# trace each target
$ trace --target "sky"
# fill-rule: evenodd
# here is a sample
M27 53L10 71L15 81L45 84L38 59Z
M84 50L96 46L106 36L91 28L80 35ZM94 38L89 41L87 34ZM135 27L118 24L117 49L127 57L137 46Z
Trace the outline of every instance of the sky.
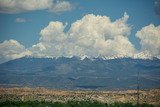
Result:
M74 56L85 57L89 57L91 58L96 57L111 58L120 57L145 58L151 58L155 57L160 58L160 0L92 0L27 0L0 0L0 63L26 56L41 57L59 57L63 56L68 57Z

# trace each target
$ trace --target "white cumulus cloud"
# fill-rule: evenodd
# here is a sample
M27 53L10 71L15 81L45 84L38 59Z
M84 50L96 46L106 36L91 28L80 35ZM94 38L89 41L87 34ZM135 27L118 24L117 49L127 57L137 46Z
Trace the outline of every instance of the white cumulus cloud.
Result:
M144 27L139 31L136 33L136 37L138 37L140 39L141 49L142 52L146 52L146 50L148 54L151 54L149 55L153 57L155 56L160 57L160 26L156 26L152 24L149 25Z
M126 57L147 59L155 57L160 58L160 26L156 26L152 24L148 25L137 31L136 36L140 41L141 49L139 50L135 49L134 45L130 42L129 38L131 30L131 26L126 23L129 17L125 12L123 17L112 22L109 17L105 16L96 15L90 14L86 15L79 20L72 23L68 31L64 31L68 24L57 21L51 21L45 28L40 31L39 43L38 43L27 49L25 47L15 40L7 40L0 44L0 63L13 59L19 58L28 55L36 57L60 57L62 56L67 57L78 56L82 58L87 57L91 58L96 57L101 57L105 59L110 59Z
M41 10L47 10L53 12L60 12L67 11L71 10L73 6L69 3L71 2L66 1L48 0L0 0L0 13L7 13L12 14L24 12L30 11Z
M65 26L67 26L62 23L57 21L58 22L50 22L48 26L42 30L41 29L40 36L41 36L40 39L40 43L37 44L32 46L32 47L31 51L33 52L33 56L43 57L47 57L47 56L51 57L55 57L62 56L65 54L65 49L68 45L67 36L64 32Z
M12 40L5 40L4 42L0 43L0 63L2 63L10 60L19 58L27 55L31 55L31 52L29 50L25 49L25 47L15 40L11 39Z
M37 44L32 46L31 51L32 51L34 56L44 57L48 57L71 56L77 56L81 57L86 56L90 57L107 56L117 56L121 54L129 57L133 56L133 55L135 51L134 45L127 39L130 34L131 27L126 23L129 17L126 13L125 13L123 17L117 20L112 22L109 17L105 16L95 15L91 14L85 15L82 19L78 20L71 25L70 29L66 32L64 32L64 30L67 25L68 24L64 24L61 22L50 22L48 26L43 29L40 33L41 37L40 38L40 42Z

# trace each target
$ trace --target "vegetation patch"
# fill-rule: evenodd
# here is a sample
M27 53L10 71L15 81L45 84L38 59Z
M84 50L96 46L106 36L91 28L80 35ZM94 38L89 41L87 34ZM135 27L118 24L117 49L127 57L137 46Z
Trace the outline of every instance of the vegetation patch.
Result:
M136 107L138 106L131 103L121 103L121 102L109 104L105 103L103 103L95 101L69 101L65 103L61 102L47 102L41 101L43 102L35 101L29 101L25 102L19 101L14 102L12 101L6 101L4 102L0 102L0 107ZM149 104L140 104L139 107L154 107L153 105Z

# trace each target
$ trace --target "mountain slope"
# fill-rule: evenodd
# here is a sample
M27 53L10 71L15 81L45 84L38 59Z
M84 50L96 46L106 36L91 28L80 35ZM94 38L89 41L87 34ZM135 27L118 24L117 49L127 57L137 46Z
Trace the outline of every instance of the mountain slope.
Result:
M137 80L137 73L139 70L140 74L140 88L144 89L155 88L160 88L160 61L159 59L155 59L151 60L145 59L146 60L140 59L122 58L116 59L104 60L100 58L90 59L86 58L82 60L81 59L77 57L67 58L63 57L59 58L36 58L25 57L18 59L14 60L1 64L0 65L0 82L1 86L12 86L14 84L22 86L26 86L35 87L40 86L49 88L64 89L134 89L136 88Z

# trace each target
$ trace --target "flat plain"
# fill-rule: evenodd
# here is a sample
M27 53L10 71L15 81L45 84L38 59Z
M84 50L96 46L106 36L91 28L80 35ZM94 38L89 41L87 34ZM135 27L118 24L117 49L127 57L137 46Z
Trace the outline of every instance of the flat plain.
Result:
M137 90L130 90L114 91L110 91L104 90L106 91L86 90L78 90L74 91L68 90L53 90L40 87L36 88L31 88L26 87L22 88L0 88L0 102L11 101L37 101L54 102L58 102L77 101L96 101L109 104L117 102L128 103L136 104L137 102ZM160 89L151 89L149 90L140 90L139 93L139 100L140 104L145 104L143 103L152 104L158 107L159 105L160 107Z

